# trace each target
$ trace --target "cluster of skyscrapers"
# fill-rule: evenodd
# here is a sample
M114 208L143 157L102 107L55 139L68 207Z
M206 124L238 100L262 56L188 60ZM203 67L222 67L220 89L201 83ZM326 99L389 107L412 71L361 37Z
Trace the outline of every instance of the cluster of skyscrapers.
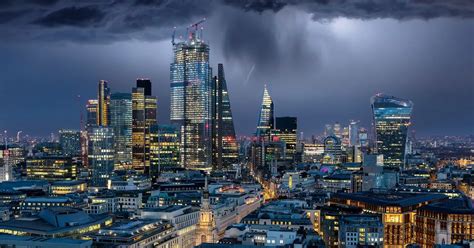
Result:
M139 78L130 93L111 93L109 83L104 80L99 81L97 99L92 99L87 102L87 122L82 138L86 141L83 146L84 161L98 177L94 177L97 184L103 185L113 170L131 170L156 178L162 169L181 166L187 169L201 170L222 169L228 168L238 160L238 150L223 65L219 63L216 77L213 73L209 60L209 47L195 31L191 31L188 40L173 43L174 57L170 67L171 83L170 125L157 125L157 98L152 95L152 83L149 79Z

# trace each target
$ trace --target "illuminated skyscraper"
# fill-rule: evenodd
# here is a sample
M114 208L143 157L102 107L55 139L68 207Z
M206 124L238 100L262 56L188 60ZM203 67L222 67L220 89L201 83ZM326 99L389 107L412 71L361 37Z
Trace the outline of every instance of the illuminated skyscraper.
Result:
M82 154L81 149L81 135L80 131L72 130L61 129L60 131L59 129L59 140L61 147L63 155L67 156L76 157L81 155Z
M145 91L151 94L151 81L147 79L137 79L137 87L132 89L132 165L135 170L148 174L150 173L150 131L151 126L156 125L156 120L157 100L155 96L146 95Z
M114 132L112 128L106 127L93 127L88 130L88 164L91 169L92 173L92 185L94 186L105 187L107 184L107 180L109 179L114 168L114 157L115 153L114 148Z
M359 122L351 120L349 126L349 144L350 146L354 146L358 145L358 138L359 132L358 123Z
M405 160L405 152L407 135L407 131L410 124L410 121L413 105L411 101L381 94L377 94L371 98L371 103L373 112L376 135L376 148L378 153L383 154L385 165L397 167L403 167Z
M198 169L209 170L213 167L211 163L212 155L211 118L212 112L211 100L212 80L212 72L209 62L209 47L197 34L197 29L190 32L189 37L186 41L175 43L173 42L174 57L173 62L170 67L171 73L171 92L170 117L172 124L176 126L180 131L180 143L181 166L190 169Z
M274 105L271 96L270 96L268 91L266 85L264 87L264 91L262 103L258 121L256 135L257 139L268 138L272 129L274 128Z
M180 162L179 149L180 147L179 132L174 126L170 125L153 125L150 130L151 140L151 146L150 151L151 155L150 174L152 179L156 179L161 171L164 169L172 167L178 167Z
M113 93L110 98L110 127L114 129L115 143L115 157L114 157L116 169L124 169L131 165L132 161L132 98L130 93Z
M295 158L297 139L297 117L276 117L276 128L275 133L279 140L285 143L285 159L289 160L293 160Z
M218 64L218 74L213 81L213 113L212 117L213 123L212 127L213 141L213 168L216 169L228 168L232 164L237 162L238 158L238 148L236 140L233 120L229 96L224 72L223 64Z
M97 111L97 125L100 126L108 126L109 122L109 115L110 93L110 89L109 89L107 81L103 80L100 80L98 86L98 95L97 102L98 100Z
M95 99L91 99L87 101L86 108L87 115L86 116L86 127L90 127L98 125L97 124L97 115L98 101Z

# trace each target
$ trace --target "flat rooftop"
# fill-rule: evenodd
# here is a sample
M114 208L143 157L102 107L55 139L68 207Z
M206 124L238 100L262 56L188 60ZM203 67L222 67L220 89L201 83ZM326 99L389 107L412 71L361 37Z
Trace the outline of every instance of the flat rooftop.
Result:
M395 206L406 207L429 201L436 201L448 198L446 195L440 194L406 193L402 193L393 191L383 192L379 192L365 191L367 192L349 193L335 193L331 198L352 200L364 202L378 205L383 206Z

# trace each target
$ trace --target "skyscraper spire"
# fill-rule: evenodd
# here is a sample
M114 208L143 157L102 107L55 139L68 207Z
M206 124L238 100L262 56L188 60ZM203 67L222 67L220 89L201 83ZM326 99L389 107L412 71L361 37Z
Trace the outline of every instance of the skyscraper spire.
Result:
M258 139L261 139L262 137L269 136L270 132L270 130L274 128L274 105L265 83L264 88L264 90L261 108L258 122L256 135Z

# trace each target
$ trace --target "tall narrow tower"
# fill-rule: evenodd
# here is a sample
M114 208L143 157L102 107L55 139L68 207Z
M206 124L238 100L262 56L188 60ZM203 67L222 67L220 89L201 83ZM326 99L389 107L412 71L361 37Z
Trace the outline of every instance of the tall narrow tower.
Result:
M195 244L196 246L202 243L215 243L219 240L217 240L216 224L213 211L211 207L209 198L210 194L209 195L207 176L205 179L205 184L201 200L201 207L199 215L199 221L197 226Z
M211 122L212 108L211 104L212 76L212 72L209 62L209 47L201 38L198 34L197 24L193 24L187 40L179 43L173 43L174 57L173 62L170 67L171 84L171 91L170 118L173 125L175 125L180 132L180 147L181 165L187 169L210 170L212 167L211 161L212 157L212 137Z
M110 115L109 111L110 97L110 89L109 89L107 81L103 80L100 80L98 86L98 92L97 119L97 125L100 126L108 126L109 122Z
M212 133L213 137L213 169L218 170L229 167L232 164L237 162L238 158L238 148L235 135L235 132L231 107L224 71L223 64L218 64L218 75L213 80L213 114L212 119L213 123L212 127L213 127Z
M156 124L157 120L156 117L157 101L156 97L146 94L151 94L151 81L148 79L141 79L137 79L137 87L132 89L132 164L134 169L145 174L150 174L150 167L151 151L150 147L151 141L150 130L152 126Z
M258 140L264 139L269 137L270 133L271 130L274 129L274 104L270 95L267 89L266 84L264 87L263 99L262 100L261 108L258 121L256 135Z

